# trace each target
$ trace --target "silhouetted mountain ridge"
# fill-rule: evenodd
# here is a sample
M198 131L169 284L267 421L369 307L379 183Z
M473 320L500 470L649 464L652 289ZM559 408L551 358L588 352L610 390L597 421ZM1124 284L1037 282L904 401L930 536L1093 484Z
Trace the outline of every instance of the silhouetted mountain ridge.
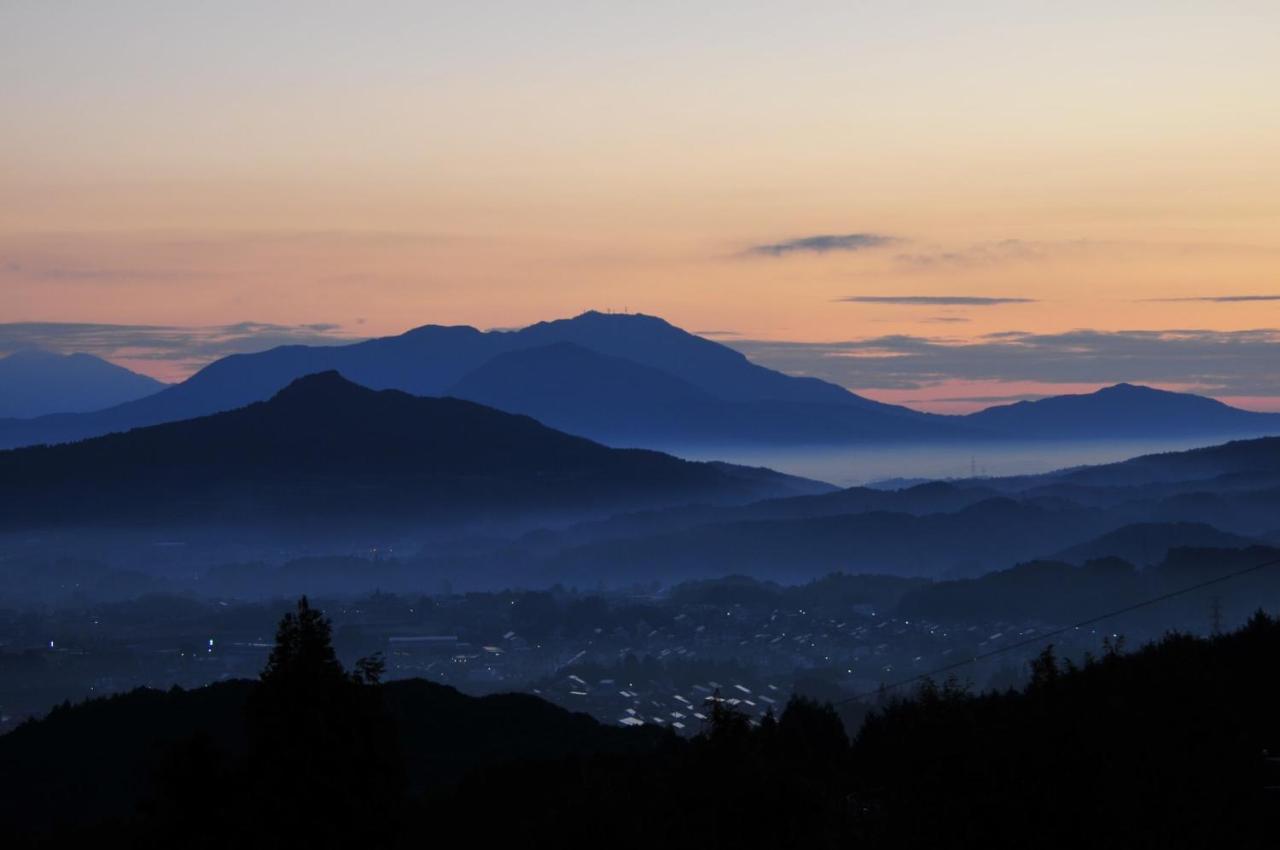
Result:
M1155 485L1180 485L1184 489L1192 484L1203 489L1262 487L1272 483L1280 483L1280 437L1265 437L1248 440L1235 440L1216 445L1182 451L1148 454L1113 463L1069 468L1039 475L1014 476L979 480L982 486L1009 492L1024 492L1036 488L1134 488Z
M656 317L588 312L574 318L540 323L515 331L480 331L474 328L426 325L395 336L333 346L283 346L259 353L231 355L209 365L188 379L153 396L92 414L0 422L0 448L74 440L146 425L183 420L235 408L266 399L299 376L335 369L351 380L374 389L396 389L422 396L444 395L465 376L500 355L564 342L613 360L609 365L622 370L623 381L645 369L668 373L665 382L683 381L716 398L765 405L776 401L865 410L873 418L882 413L930 423L941 418L867 400L834 385L809 378L795 378L753 364L737 351L681 330ZM580 405L589 408L591 398L583 396Z
M1172 548L1195 548L1238 549L1256 545L1259 541L1220 530L1206 523L1190 522L1171 522L1167 523L1134 523L1109 532L1097 538L1075 545L1056 554L1055 559L1079 565L1102 557L1117 557L1141 567L1163 561Z
M1165 437L1195 435L1257 435L1280 432L1280 415L1240 410L1213 399L1186 393L1171 392L1122 382L1088 394L1056 396L989 408L963 417L969 424L1011 436L1040 439L1095 439L1129 437Z
M1177 591L1276 559L1280 551L1266 546L1227 547L1183 547L1170 549L1158 562L1140 570L1122 557L1095 558L1078 565L1052 559L1031 561L975 578L938 582L908 591L898 603L898 615L944 622L971 622L975 620L1020 621L1067 624ZM1176 623L1207 623L1214 599L1234 621L1255 610L1261 599L1273 598L1280 589L1280 570L1272 568L1201 588L1128 614L1120 622L1129 627L1161 631Z
M193 418L265 400L297 377L332 369L371 389L397 389L420 396L458 395L511 412L528 414L562 430L613 444L673 448L747 445L835 445L973 440L1075 439L1280 433L1280 415L1241 411L1205 398L1122 384L1085 396L1065 396L999 407L966 416L941 416L866 399L827 381L783 374L752 362L730 347L686 332L655 316L590 312L571 318L539 323L515 331L482 331L466 326L425 325L395 336L329 346L286 345L259 353L231 355L211 364L185 381L143 398L99 411L0 421L0 447L71 441L142 426Z
M592 512L697 501L745 501L766 496L825 490L825 486L763 470L684 461L652 451L613 449L550 429L533 420L457 399L416 397L397 391L371 391L329 371L296 380L268 401L202 418L139 429L72 444L0 452L0 522L8 525L183 521L268 523L286 518L323 524L360 518L429 524L452 518L522 512L549 516L560 510Z

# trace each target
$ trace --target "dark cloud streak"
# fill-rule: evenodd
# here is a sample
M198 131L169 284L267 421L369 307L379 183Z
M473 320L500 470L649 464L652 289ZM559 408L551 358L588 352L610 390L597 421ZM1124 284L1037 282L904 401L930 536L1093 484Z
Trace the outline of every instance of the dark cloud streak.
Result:
M1020 303L1035 303L1036 299L1017 297L953 296L846 296L835 301L849 303L881 304L912 306L990 306Z
M1086 329L1054 334L1037 334L1009 331L967 340L898 335L829 343L784 342L741 340L727 343L762 364L782 371L819 377L855 389L915 389L950 380L985 381L1031 381L1049 383L1157 383L1194 386L1201 392L1219 395L1280 396L1280 328L1265 328L1240 331L1219 331L1202 329L1103 331Z
M888 245L900 241L893 237L871 233L853 233L849 234L826 234L795 238L778 242L751 246L747 251L747 255L778 257L802 253L819 254L838 252L856 252Z
M1146 299L1144 300L1149 303L1235 303L1280 301L1280 294L1260 294L1258 295L1235 295L1213 296L1181 297Z

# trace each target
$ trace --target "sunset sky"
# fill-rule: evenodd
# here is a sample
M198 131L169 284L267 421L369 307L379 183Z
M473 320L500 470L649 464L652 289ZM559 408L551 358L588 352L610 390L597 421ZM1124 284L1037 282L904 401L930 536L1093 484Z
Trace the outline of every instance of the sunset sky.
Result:
M1280 3L1274 2L703 2L167 2L4 0L0 11L0 353L29 345L94 352L171 381L227 351L387 334L430 322L506 328L594 309L647 312L734 346L776 369L822 376L873 397L946 412L1127 380L1203 392L1256 409L1280 410Z

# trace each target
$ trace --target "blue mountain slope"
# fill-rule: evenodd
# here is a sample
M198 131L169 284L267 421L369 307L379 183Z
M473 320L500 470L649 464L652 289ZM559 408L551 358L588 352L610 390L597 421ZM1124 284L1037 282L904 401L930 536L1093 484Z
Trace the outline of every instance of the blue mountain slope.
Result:
M469 327L423 326L400 335L339 346L290 346L218 360L182 383L140 399L90 413L61 413L29 419L0 419L0 448L71 441L137 427L208 415L266 399L300 376L333 369L360 385L430 396L453 394L536 417L560 429L617 444L678 447L736 444L815 445L966 440L1082 439L1184 435L1224 436L1280 433L1280 415L1246 412L1200 397L1120 384L1087 396L1067 396L994 408L964 417L934 415L869 400L828 382L782 374L750 362L740 353L651 316L589 312L574 318L540 323L515 331L482 331Z
M482 332L470 327L423 326L401 335L340 346L286 346L259 353L231 356L215 362L183 382L146 399L87 415L54 415L28 421L0 421L0 448L81 439L136 427L202 416L266 399L296 378L320 371L337 370L350 380L375 389L400 389L416 395L443 395L467 375L499 355L570 342L610 358L625 359L629 364L612 364L631 381L644 374L648 388L680 381L714 398L763 404L757 414L776 420L785 418L769 407L775 399L884 414L927 423L942 433L954 427L944 419L866 400L829 383L787 376L752 364L738 353L648 316L587 313L572 319L539 324L519 331ZM581 405L591 405L590 394L582 392ZM654 370L667 373L661 380L653 375ZM827 430L839 434L843 426L833 426Z
M621 358L667 372L724 400L735 401L781 400L812 403L829 403L892 411L917 416L921 415L906 408L879 403L856 395L838 386L815 378L793 377L752 363L743 354L713 341L689 333L659 318L640 314L605 314L592 311L571 319L541 322L517 332L523 347L559 342L570 342L605 355Z
M113 522L121 526L224 522L245 525L306 521L328 524L361 521L419 526L460 518L565 511L577 515L696 502L729 503L830 490L829 486L765 470L685 461L653 451L613 449L545 427L531 419L457 399L416 397L397 391L371 391L330 372L300 378L267 401L210 416L143 428L66 445L34 447L0 452L0 528L14 529Z
M606 355L574 343L558 343L500 354L472 372L448 390L447 394L533 417L553 427L616 445L676 446L694 444L836 444L854 439L930 438L951 432L952 424L939 418L903 414L891 406L872 407L841 402L780 399L725 399L659 369L618 357Z

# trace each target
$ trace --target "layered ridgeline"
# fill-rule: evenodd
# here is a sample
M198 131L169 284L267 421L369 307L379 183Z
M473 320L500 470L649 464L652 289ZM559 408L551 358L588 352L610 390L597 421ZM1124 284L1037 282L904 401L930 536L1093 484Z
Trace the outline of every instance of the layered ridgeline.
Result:
M1230 436L1280 433L1280 416L1242 411L1202 398L1133 387L1114 387L1095 394L1014 405L964 417L935 415L873 401L818 379L786 375L755 364L734 349L684 331L656 317L588 312L574 318L540 323L515 331L482 331L469 327L424 326L396 336L337 346L286 346L259 353L229 356L206 367L185 381L144 398L87 414L58 414L26 420L0 420L0 447L62 442L229 410L268 398L299 377L329 369L372 389L397 389L419 396L453 396L533 417L552 427L613 445L719 448L734 445L837 445L952 441L1190 435Z
M1076 563L1115 555L1140 566L1160 562L1170 550L1185 547L1241 548L1280 539L1280 438L1261 438L1188 451L1144 456L1120 463L1071 469L1045 475L929 483L899 490L861 488L741 505L634 513L572 527L537 540L539 566L546 580L655 577L676 580L738 572L784 581L802 580L837 571L923 576L977 575L1039 558Z
M385 588L421 589L423 575L482 586L510 583L674 581L744 572L781 581L801 581L835 571L941 577L973 576L1042 558L1075 563L1116 555L1140 566L1156 563L1178 547L1239 548L1280 539L1280 438L1264 438L1039 476L936 482L895 491L869 488L836 489L764 470L684 461L652 451L612 449L550 429L536 421L456 399L417 398L395 391L371 391L330 373L299 380L271 400L222 414L64 445L0 452L0 530L87 526L103 530L193 526L273 528L315 539L356 529L391 532L464 521L502 520L512 530L543 528L520 536L475 541L462 551L429 548L380 581Z
M90 414L48 416L30 420L0 422L0 448L67 441L228 410L269 398L298 377L330 370L371 389L398 389L418 396L457 396L537 418L553 427L614 444L660 445L678 439L721 442L842 442L852 438L944 438L958 431L949 419L867 400L825 381L788 376L754 364L730 348L686 332L652 316L588 313L569 319L536 324L517 331L482 331L469 327L423 326L400 335L339 346L283 346L262 353L226 356L187 380L146 398ZM615 404L623 405L616 415L604 410Z
M94 411L143 398L163 390L166 385L154 379L131 371L89 354L61 354L40 350L22 350L0 358L0 418L27 418L56 413L76 413Z
M1076 468L1042 475L987 479L976 483L986 492L995 491L1024 500L1067 502L1104 509L1114 514L1129 516L1134 521L1176 521L1203 522L1234 533L1267 537L1280 529L1280 438L1258 438L1180 452L1152 454L1117 463Z
M476 519L550 519L691 502L730 503L782 495L823 492L829 486L768 471L715 463L693 463L652 451L613 449L550 429L533 420L457 399L416 397L397 391L371 391L330 372L298 379L267 401L201 418L138 429L66 445L36 447L0 452L0 529L24 529L54 526L120 527L211 524L309 526L317 533L363 523L402 528Z

